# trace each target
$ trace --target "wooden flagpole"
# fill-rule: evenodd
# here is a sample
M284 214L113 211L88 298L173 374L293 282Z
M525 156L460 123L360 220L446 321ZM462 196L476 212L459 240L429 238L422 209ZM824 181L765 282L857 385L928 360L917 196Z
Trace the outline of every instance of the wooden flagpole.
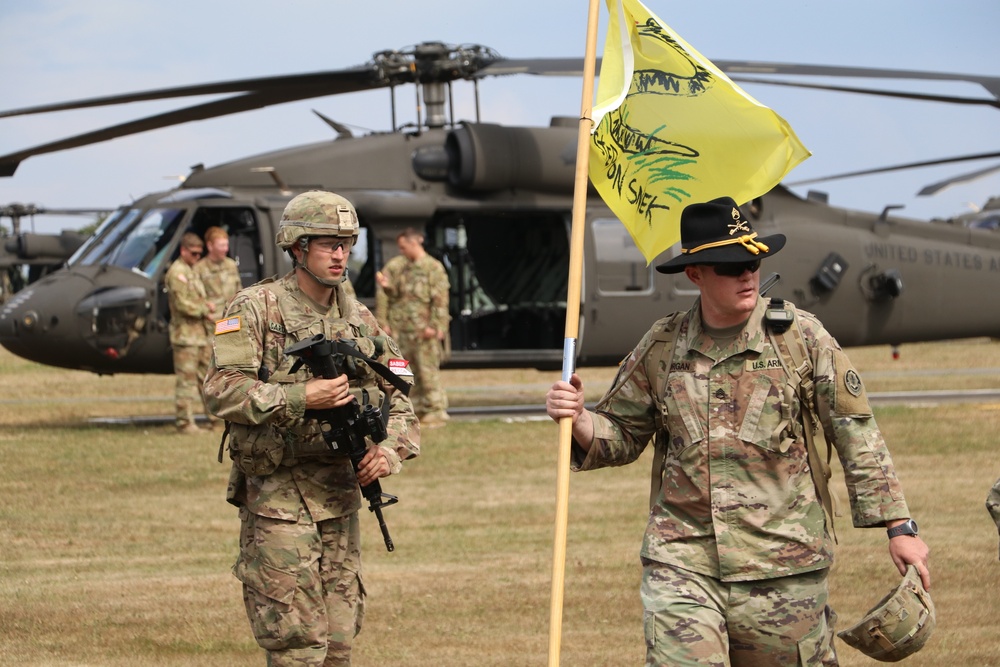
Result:
M599 0L590 0L589 5L581 106L579 125L570 244L570 253L562 377L567 382L575 371L576 347L579 325L584 243L589 166L590 136L593 123L592 112L596 64L596 47L599 12ZM568 513L570 461L572 438L572 419L568 417L559 421L559 447L557 461L557 493L550 617L549 667L558 667L560 659Z

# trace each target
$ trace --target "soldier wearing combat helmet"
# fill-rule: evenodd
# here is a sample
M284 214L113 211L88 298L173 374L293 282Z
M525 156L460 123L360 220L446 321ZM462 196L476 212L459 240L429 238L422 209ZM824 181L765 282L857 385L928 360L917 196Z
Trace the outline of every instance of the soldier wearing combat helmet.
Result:
M354 207L343 196L312 190L295 197L286 205L276 237L277 245L293 257L293 270L281 278L265 280L237 293L213 331L214 357L204 388L211 410L227 421L228 447L233 466L226 499L239 508L241 523L240 554L232 572L242 583L247 614L257 643L267 651L268 665L349 665L353 637L361 630L365 601L361 562L358 508L361 504L359 488L401 470L402 462L419 454L419 427L409 399L364 362L357 363L354 372L331 379L311 377L305 368L290 373L293 360L282 353L286 347L321 333L328 339L352 339L360 352L388 367L401 367L399 348L381 329L369 310L341 289L349 253L360 229ZM342 407L353 400L388 406L388 437L378 445L370 441L356 475L344 447L335 453L325 441L316 421L306 417L306 410Z
M641 551L647 666L746 665L837 665L833 637L835 616L827 604L827 575L833 559L832 512L825 511L829 494L822 469L828 453L815 442L823 436L837 450L844 469L855 527L887 527L888 553L902 576L912 564L925 589L929 587L928 550L911 519L886 444L875 422L861 379L840 346L813 315L759 295L761 261L783 249L785 235L759 236L731 197L687 206L681 214L681 253L656 268L662 273L684 273L701 294L691 309L659 320L622 363L613 386L592 412L584 408L583 384L576 374L553 385L545 400L550 417L572 419L573 470L588 470L634 462L652 440L654 447L650 513Z

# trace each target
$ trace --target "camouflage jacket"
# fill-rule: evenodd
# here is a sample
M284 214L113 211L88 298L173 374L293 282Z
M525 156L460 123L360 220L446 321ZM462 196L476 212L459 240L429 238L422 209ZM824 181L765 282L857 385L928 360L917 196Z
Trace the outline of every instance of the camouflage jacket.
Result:
M370 355L375 351L369 337L384 335L368 308L337 291L334 306L317 304L298 288L294 271L276 281L267 280L240 291L229 304L224 318L217 323L213 340L215 353L204 384L206 402L213 413L228 421L260 427L266 436L287 444L291 451L311 451L314 455L298 458L288 452L271 475L247 476L234 466L226 499L258 515L292 521L308 516L317 521L346 515L360 508L360 493L349 457L314 453L327 451L316 420L305 420L305 382L310 376L305 365L294 374L288 374L294 360L282 353L287 346L322 332L329 339L342 337L356 339L360 349ZM359 394L361 384L376 384L378 396L369 396L372 403L381 405L381 394L390 397L388 436L380 445L389 459L392 474L401 471L401 461L419 455L419 426L409 399L361 362L357 363L360 378L351 380L352 393ZM387 347L379 361L389 366L389 358L402 358L394 341L386 338Z
M443 264L429 254L415 261L411 261L401 255L392 258L383 267L382 272L389 282L388 286L379 290L376 300L376 314L380 322L388 323L394 334L418 332L428 326L438 331L447 332L449 323L449 281Z
M205 288L192 267L188 266L183 259L177 258L168 269L164 280L168 295L170 315L169 336L172 345L205 345L207 332L205 323L210 316L207 304Z
M760 299L748 323L736 339L721 350L702 329L699 301L679 322L674 357L669 361L657 359L655 348L647 361L641 356L654 332L664 327L669 318L659 321L621 365L620 378L635 370L617 391L611 390L598 405L594 417L595 439L587 455L575 444L573 469L582 470L627 464L637 459L653 436L657 434L665 455L662 488L651 510L641 552L644 557L729 581L746 581L779 577L828 567L833 561L833 547L811 475L801 423L802 408L796 395L785 391L789 381L762 323L767 301ZM883 526L886 521L910 516L887 449L858 376L846 355L813 315L798 310L799 322L813 363L817 411L829 442L835 447L844 469L855 526ZM657 369L652 378L646 367Z
M214 305L213 319L221 319L227 302L243 287L237 263L230 257L224 257L219 263L204 257L194 265L194 270L204 286L208 301ZM214 322L208 321L210 329L214 329Z

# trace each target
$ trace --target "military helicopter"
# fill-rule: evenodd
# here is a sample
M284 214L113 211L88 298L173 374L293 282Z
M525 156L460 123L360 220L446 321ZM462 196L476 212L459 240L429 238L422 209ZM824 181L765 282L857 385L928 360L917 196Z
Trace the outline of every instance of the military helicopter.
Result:
M102 374L172 372L167 327L169 315L162 280L185 230L202 233L213 224L227 228L245 286L291 267L272 241L284 206L295 193L314 188L334 190L355 203L364 228L351 260L350 277L361 300L374 302L374 272L396 252L395 236L409 225L424 230L429 251L443 260L451 276L452 367L521 366L558 369L562 360L577 119L555 117L548 127L510 127L476 120L457 122L449 111L452 82L513 73L579 77L583 67L579 59L504 59L487 47L426 42L409 49L378 52L364 65L321 73L203 84L0 112L0 118L140 100L220 93L240 94L0 156L0 174L9 176L29 157L134 133L294 100L380 88L392 91L393 130L355 137L340 123L323 117L340 134L336 139L254 156L208 168L197 164L179 188L147 195L113 212L61 270L25 288L0 310L0 344L23 358ZM818 192L802 199L781 185L747 206L760 233L786 232L788 248L765 266L782 277L770 295L785 297L818 314L843 345L911 342L999 334L1000 311L968 308L950 296L1000 288L1000 234L946 221L931 223L890 215L891 206L878 215L831 207ZM657 316L688 306L696 293L684 277L657 274L635 247L623 226L593 191L588 196L578 364L618 363ZM922 73L715 61L735 78L741 73L913 77ZM419 122L413 127L396 126L395 89L415 83ZM1000 78L972 77L992 93L978 103L997 106ZM971 80L960 75L922 74L926 76ZM672 257L675 247L652 263Z
M0 304L4 303L17 291L61 267L84 242L89 235L79 230L65 229L58 234L48 234L36 233L32 224L32 231L21 231L21 221L25 216L32 219L39 215L106 215L111 209L61 208L50 209L31 204L14 203L0 207L0 219L7 218L11 219L11 231L0 225L0 238L4 242L0 248Z

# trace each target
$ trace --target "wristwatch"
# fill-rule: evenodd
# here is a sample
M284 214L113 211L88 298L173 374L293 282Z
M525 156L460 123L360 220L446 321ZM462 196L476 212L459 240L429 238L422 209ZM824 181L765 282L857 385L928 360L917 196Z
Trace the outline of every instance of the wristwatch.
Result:
M906 521L892 528L887 529L887 535L890 539L901 535L918 536L918 527L916 522L912 519L907 519Z

